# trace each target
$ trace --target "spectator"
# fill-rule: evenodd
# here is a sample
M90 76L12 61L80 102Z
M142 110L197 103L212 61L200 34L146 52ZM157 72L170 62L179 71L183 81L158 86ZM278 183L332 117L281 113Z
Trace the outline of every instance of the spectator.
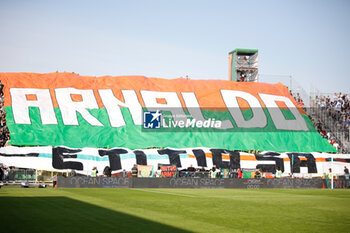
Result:
M10 171L9 167L4 167L4 173L3 178L4 176L4 181L8 182L10 177Z
M332 170L333 169L329 168L329 171L327 175L327 178L330 179L332 178Z
M238 177L239 179L243 178L243 173L239 167L238 169Z
M52 177L53 184L53 188L57 188L57 184L58 174L56 174L56 175Z
M210 177L212 178L216 178L217 173L216 170L216 166L214 165L210 171Z
M13 166L9 169L8 167L9 171L9 180L12 180L10 181L15 182L16 172L15 167Z
M323 122L318 121L315 125L315 128L320 132L321 136L329 140L330 143L340 152L347 152L345 146L341 140L349 140L350 116L350 101L347 94L335 93L331 99L329 96L316 96L315 101L316 106L318 115L316 115L319 119L321 118ZM320 128L326 128L328 131L325 136L324 130L320 130Z
M158 170L157 168L155 175L157 177L161 177L162 172L160 166L158 166Z
M131 170L132 172L132 177L137 177L138 171L137 165L135 163Z
M238 170L237 169L233 169L231 172L231 176L229 177L234 178L238 178Z
M128 177L128 173L124 168L123 171L121 173L121 177Z
M104 169L103 173L105 177L111 177L111 173L112 171L110 167L108 166L107 165Z
M190 167L187 168L188 176L190 177L194 177L196 170L191 163Z
M282 176L282 172L279 167L278 167L276 171L275 177L277 178L281 178Z
M187 171L191 172L195 172L196 170L191 163L190 167L187 168Z
M349 170L345 165L344 167L344 171L345 179L347 179L348 181L349 177Z
M75 170L71 170L70 175L70 177L72 177L76 176L76 171Z
M97 177L98 173L97 167L93 167L92 171L91 172L91 177Z
M261 178L261 174L259 170L257 168L255 172L255 177L256 179L260 179Z
M333 146L337 151L340 149L340 145L336 142L335 143L334 141Z

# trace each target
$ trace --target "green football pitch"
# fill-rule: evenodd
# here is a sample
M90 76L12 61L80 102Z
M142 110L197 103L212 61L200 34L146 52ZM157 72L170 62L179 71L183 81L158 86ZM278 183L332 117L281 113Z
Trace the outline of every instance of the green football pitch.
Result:
M282 233L287 232L350 232L350 190L270 190L202 189L80 189L24 188L6 186L0 189L0 204L1 208L0 221L0 232L9 233L19 232L23 233L60 232L71 232L75 233L86 232L151 232L155 233L162 232L274 232Z

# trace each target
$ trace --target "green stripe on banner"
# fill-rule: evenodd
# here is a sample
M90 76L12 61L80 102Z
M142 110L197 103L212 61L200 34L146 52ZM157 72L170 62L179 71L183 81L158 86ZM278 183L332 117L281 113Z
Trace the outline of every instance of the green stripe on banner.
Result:
M92 126L83 119L78 112L78 116L79 126L71 126L63 125L61 114L59 108L54 108L59 125L42 125L40 115L38 108L32 107L29 108L31 120L31 125L15 124L14 121L11 107L4 107L7 113L6 118L11 137L9 144L13 145L48 146L65 146L73 148L93 147L98 148L105 148L122 147L132 149L141 149L153 147L162 147L185 148L201 147L222 148L233 150L252 150L286 152L336 152L333 146L319 135L306 115L303 116L310 131L298 131L276 130L268 111L264 109L267 120L267 126L263 128L246 129L238 128L232 118L228 111L202 111L205 118L214 118L217 120L231 120L235 128L226 130L212 129L196 129L192 132L187 129L176 129L175 131L163 130L154 130L150 131L142 130L142 126L134 126L129 110L122 107L122 111L126 125L122 127L116 128L111 127L107 113L104 108L91 110L88 111L104 125L104 127ZM282 112L287 119L293 119L288 110ZM244 111L245 120L251 118L251 111Z

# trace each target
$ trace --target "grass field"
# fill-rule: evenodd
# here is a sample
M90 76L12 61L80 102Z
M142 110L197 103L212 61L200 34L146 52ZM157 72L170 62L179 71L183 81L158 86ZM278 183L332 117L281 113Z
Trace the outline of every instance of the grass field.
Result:
M6 186L0 189L1 221L0 231L5 233L26 232L57 232L151 232L155 233L162 232L275 232L281 233L288 232L350 232L350 190L272 190L200 189L56 189L48 188L44 189L11 187Z

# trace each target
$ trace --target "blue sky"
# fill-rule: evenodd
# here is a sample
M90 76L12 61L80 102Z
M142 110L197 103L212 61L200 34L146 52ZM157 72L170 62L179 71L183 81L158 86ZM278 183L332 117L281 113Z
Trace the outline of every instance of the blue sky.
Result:
M263 75L290 75L308 91L311 85L323 92L331 93L337 91L350 93L350 63L348 57L350 53L350 1L345 0L313 1L250 1L189 1L132 1L30 1L0 0L0 72L32 72L43 73L59 71L75 72L84 75L98 76L143 75L150 77L175 78L188 75L193 79L228 79L228 53L236 48L246 48L259 49L259 73ZM286 77L275 80L289 79Z

